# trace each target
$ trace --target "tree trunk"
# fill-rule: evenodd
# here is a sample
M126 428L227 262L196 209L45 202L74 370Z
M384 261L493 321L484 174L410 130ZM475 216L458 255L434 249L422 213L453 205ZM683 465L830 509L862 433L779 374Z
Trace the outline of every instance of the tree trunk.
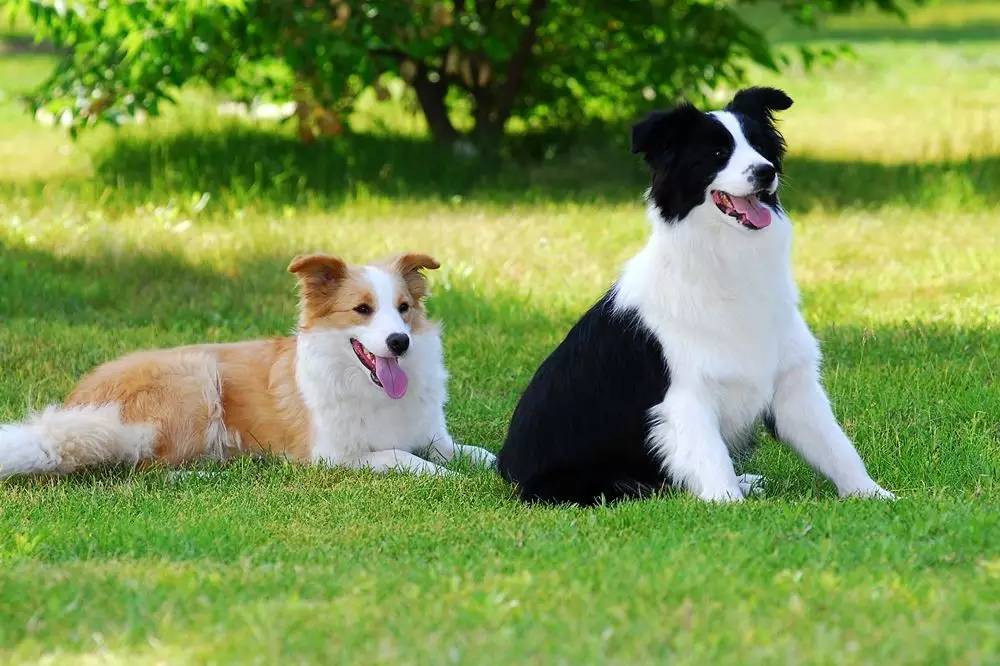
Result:
M474 103L473 115L474 125L472 134L475 141L482 148L490 149L498 146L503 136L506 118L501 119L499 115L495 97L490 89L477 89L472 92Z
M445 99L449 85L443 78L435 82L429 79L429 71L421 66L413 81L413 86L423 113L433 138L438 142L449 143L458 138L458 134L450 119Z
M492 89L473 91L475 102L474 118L475 122L474 133L479 143L488 146L497 144L503 135L506 124L512 112L515 100L520 91L526 69L530 62L537 35L537 31L547 7L547 0L532 0L528 10L528 23L521 35L517 49L508 64L504 79Z

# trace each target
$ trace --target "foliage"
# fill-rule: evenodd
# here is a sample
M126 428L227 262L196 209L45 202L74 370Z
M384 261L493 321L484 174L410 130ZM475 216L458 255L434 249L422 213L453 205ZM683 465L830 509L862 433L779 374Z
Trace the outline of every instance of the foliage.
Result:
M459 0L451 2L424 0L270 2L264 0L17 0L14 6L30 16L39 38L51 40L63 53L56 70L32 97L33 106L61 116L76 129L102 120L120 125L140 111L153 114L187 81L204 81L240 98L296 99L303 138L340 131L340 118L350 110L360 91L373 86L380 98L388 97L388 80L401 77L414 92L433 136L447 140L458 136L457 107L471 108L473 134L489 142L499 137L512 116L536 126L573 125L587 119L633 115L656 100L670 100L680 95L698 98L724 84L743 80L748 62L776 68L777 58L765 35L746 20L743 7L757 0L736 3L708 0ZM784 0L780 10L795 21L808 24L826 12L842 12L868 5L899 12L897 0ZM802 54L810 60L816 52L806 48Z

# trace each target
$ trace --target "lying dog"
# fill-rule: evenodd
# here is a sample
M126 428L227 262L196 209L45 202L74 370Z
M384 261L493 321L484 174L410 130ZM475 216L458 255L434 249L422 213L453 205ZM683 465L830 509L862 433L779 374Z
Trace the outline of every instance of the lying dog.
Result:
M709 501L741 501L760 477L736 474L730 452L745 445L762 415L775 433L838 487L841 496L893 497L871 479L859 455L837 423L819 379L819 347L798 310L798 295L790 267L791 225L777 198L784 142L773 123L772 112L787 109L793 101L780 90L754 87L738 93L724 111L704 113L687 104L650 115L632 129L632 151L643 154L652 174L647 196L652 235L644 249L627 264L617 284L580 320L538 370L516 407L497 466L526 499L587 504L645 494L670 483Z
M447 462L459 454L481 464L495 461L488 450L454 443L445 423L446 379L439 328L427 318L424 306L426 283L422 270L440 267L433 258L420 254L405 254L384 265L353 267L334 257L320 254L296 257L287 269L297 277L301 295L299 325L294 337L139 352L101 366L84 378L61 407L53 406L21 423L0 427L0 476L36 473L67 473L92 464L156 460L175 465L201 458L222 459L244 454L274 453L298 460L377 470L397 469L436 474L445 471L434 462L413 455L424 450L435 462Z

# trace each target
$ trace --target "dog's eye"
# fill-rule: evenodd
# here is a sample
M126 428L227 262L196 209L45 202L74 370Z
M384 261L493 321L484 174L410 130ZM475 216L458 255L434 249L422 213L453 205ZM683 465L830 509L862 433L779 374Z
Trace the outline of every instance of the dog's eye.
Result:
M356 313L363 315L368 315L372 313L372 308L367 304L362 303L353 308Z
M714 157L718 159L721 159L725 157L725 151L723 150L718 150L714 152Z
M403 314L409 311L410 307L409 303L403 302L398 307L398 313Z

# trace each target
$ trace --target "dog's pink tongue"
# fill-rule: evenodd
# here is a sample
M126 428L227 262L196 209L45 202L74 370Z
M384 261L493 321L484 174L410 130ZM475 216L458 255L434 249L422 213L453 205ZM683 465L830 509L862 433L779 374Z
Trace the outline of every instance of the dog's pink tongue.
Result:
M760 229L767 227L771 222L771 213L769 209L761 203L756 196L740 197L732 196L731 199L734 206L738 211L746 215L747 219L755 228Z
M408 382L408 378L404 370L399 366L397 358L376 356L376 376L381 383L387 395L393 399L398 399L403 397L407 390Z

